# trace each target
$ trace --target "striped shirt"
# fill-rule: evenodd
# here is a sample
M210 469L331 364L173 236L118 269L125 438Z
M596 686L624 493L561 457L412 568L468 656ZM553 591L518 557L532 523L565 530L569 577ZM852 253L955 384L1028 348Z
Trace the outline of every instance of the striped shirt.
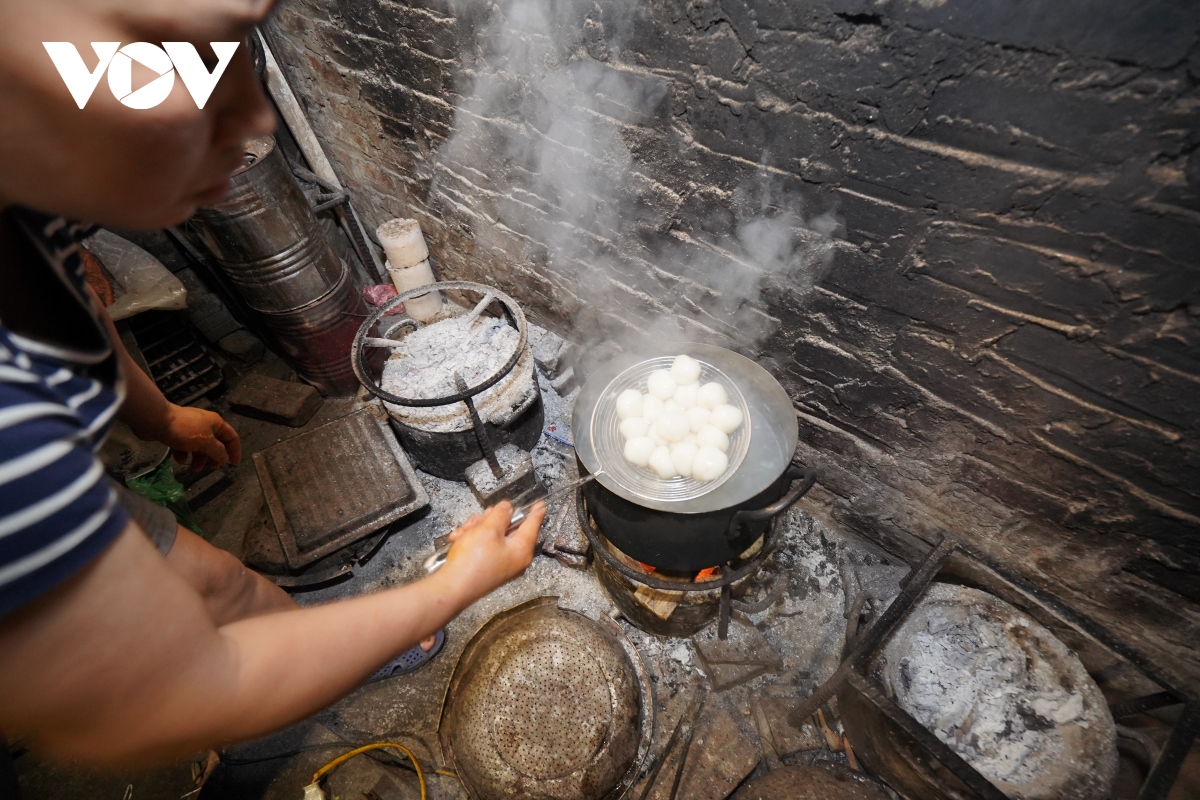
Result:
M117 358L87 287L77 247L90 228L21 210L4 212L17 245L18 269L50 271L59 298L45 302L56 322L62 316L64 330L84 331L80 344L46 342L15 331L0 316L0 616L6 615L75 575L117 537L128 521L128 514L120 503L97 455L124 394Z

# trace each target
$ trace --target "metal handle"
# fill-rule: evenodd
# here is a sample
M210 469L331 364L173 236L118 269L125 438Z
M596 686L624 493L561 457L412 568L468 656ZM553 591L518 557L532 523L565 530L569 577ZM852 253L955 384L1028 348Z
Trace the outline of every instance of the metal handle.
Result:
M446 562L451 545L447 544L438 549L435 553L424 561L423 565L428 575L441 568ZM539 499L514 510L506 534L511 534L524 522L536 504L546 498Z
M745 524L771 519L795 503L809 491L815 483L816 475L814 470L800 465L791 465L787 471L787 476L793 480L789 489L781 498L763 508L743 510L736 512L730 522L726 535L731 541L740 535Z

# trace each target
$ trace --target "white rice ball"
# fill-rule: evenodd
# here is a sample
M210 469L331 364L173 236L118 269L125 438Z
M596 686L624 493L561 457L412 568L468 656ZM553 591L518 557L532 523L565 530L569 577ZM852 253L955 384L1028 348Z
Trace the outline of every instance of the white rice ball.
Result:
M690 431L697 434L702 428L708 425L711 412L708 409L701 406L695 406L686 410L685 415L688 422Z
M697 382L701 374L701 366L699 362L692 358L686 355L679 355L674 360L670 371L672 376L678 384L682 385Z
M682 415L685 409L672 398L665 401L664 406L664 414L673 414Z
M616 412L619 419L624 420L631 418L642 416L643 401L643 397L641 393L635 389L628 389L621 392L616 399Z
M660 369L653 372L649 375L647 383L648 392L653 395L665 401L666 400L672 398L677 388L677 383L668 370L664 369Z
M653 441L647 437L637 437L626 442L624 449L624 457L630 463L636 466L645 467L649 462L649 460L656 447Z
M694 433L690 433L683 441L691 444L698 447L697 440L697 435Z
M678 403L682 408L686 410L696 406L699 387L698 383L680 384L673 397L674 402Z
M727 404L722 404L713 409L710 417L709 424L721 430L727 434L731 434L739 428L743 421L743 414L737 407Z
M623 438L627 440L646 436L650 425L644 418L640 417L633 417L622 420L619 425L619 430Z
M651 439L656 446L668 446L670 443L665 439L661 435L657 428L657 423L651 424L647 433L647 437Z
M697 396L697 404L702 406L711 410L720 405L728 403L728 395L725 389L721 384L714 382L710 382L700 387Z
M677 471L669 448L665 446L660 446L653 451L648 462L651 469L657 474L660 479L666 480L679 476Z
M722 476L728 467L729 463L726 454L715 447L709 446L702 446L696 453L692 466L692 476L698 481L709 481L714 480Z
M727 452L730 444L728 435L721 430L711 425L705 425L696 435L696 442L698 447L713 447L723 452Z
M687 418L681 413L672 413L665 411L655 423L655 428L661 437L669 442L677 442L683 440L688 434L690 430Z
M677 472L684 477L690 477L692 473L692 465L697 449L694 443L689 443L686 440L675 444L671 448L671 455Z
M664 411L664 405L663 400L653 395L646 395L643 399L643 404L641 416L646 420L651 423L658 419Z

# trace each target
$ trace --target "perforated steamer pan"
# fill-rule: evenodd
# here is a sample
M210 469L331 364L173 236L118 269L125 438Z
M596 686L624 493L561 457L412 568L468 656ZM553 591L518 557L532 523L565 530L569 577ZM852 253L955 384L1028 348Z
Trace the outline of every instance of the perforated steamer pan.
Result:
M654 723L654 701L651 683L637 651L618 626L603 616L598 622L570 609L559 608L557 596L532 599L493 617L472 638L458 661L446 692L438 732L441 748L473 800L615 800L622 797L637 777L649 749Z
M674 343L633 354L623 354L593 371L576 400L572 420L572 428L577 456L590 473L597 474L606 468L598 454L592 432L594 415L604 393L617 376L647 359L685 354L716 367L741 390L749 412L751 436L747 452L740 465L729 478L708 492L692 499L677 500L646 498L604 471L596 480L619 497L644 508L682 514L701 514L735 507L755 497L772 485L787 468L793 457L798 438L798 425L791 400L775 378L763 368L749 359L727 349L696 343Z

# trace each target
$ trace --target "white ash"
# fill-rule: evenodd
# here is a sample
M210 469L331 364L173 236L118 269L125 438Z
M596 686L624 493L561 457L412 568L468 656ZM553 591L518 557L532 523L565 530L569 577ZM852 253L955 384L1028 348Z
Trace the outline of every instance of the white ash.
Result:
M798 505L788 510L779 522L781 541L762 573L765 577L765 585L755 591L753 599L761 597L775 577L788 582L781 601L763 612L749 615L749 619L760 628L785 665L785 671L794 675L787 681L800 683L807 692L830 676L839 663L847 623L843 616L843 589L839 568L855 545L822 525ZM752 682L749 687L776 681L777 677L772 675Z
M418 470L417 475L430 497L431 516L435 522L435 530L448 534L472 516L482 512L482 508L466 483L443 479Z
M495 449L494 455L502 473L499 478L495 475L490 466L476 470L473 466L468 468L468 472L475 483L475 488L481 496L487 497L497 490L501 483L507 481L517 474L529 474L519 468L525 461L526 453L513 445L506 445Z
M496 373L512 356L519 341L519 333L502 318L480 316L467 326L462 317L452 317L420 328L399 340L403 346L393 349L382 373L381 387L392 394L417 399L428 399L458 394L455 375L460 375L468 387L477 385ZM513 370L496 384L472 399L483 420L496 424L508 422L515 410L524 406L535 392L533 356L527 347ZM414 407L386 404L390 413L399 420L415 428L432 432L453 432L471 429L471 421L465 403L457 402L445 406Z
M1073 655L1044 628L1018 613L1006 620L989 612L1002 602L974 589L935 583L884 649L882 675L900 706L1010 796L1025 798L1062 798L1099 769L1094 759L1086 759L1076 744L1086 736L1069 729L1102 725L1105 710L1097 688ZM1105 793L1079 793L1070 797L1104 797ZM1069 659L1078 667L1072 671L1062 665ZM1095 693L1086 705L1084 693ZM1081 771L1072 781L1071 771Z
M669 657L681 664L686 665L690 665L692 660L692 654L689 645L684 641L668 653Z

